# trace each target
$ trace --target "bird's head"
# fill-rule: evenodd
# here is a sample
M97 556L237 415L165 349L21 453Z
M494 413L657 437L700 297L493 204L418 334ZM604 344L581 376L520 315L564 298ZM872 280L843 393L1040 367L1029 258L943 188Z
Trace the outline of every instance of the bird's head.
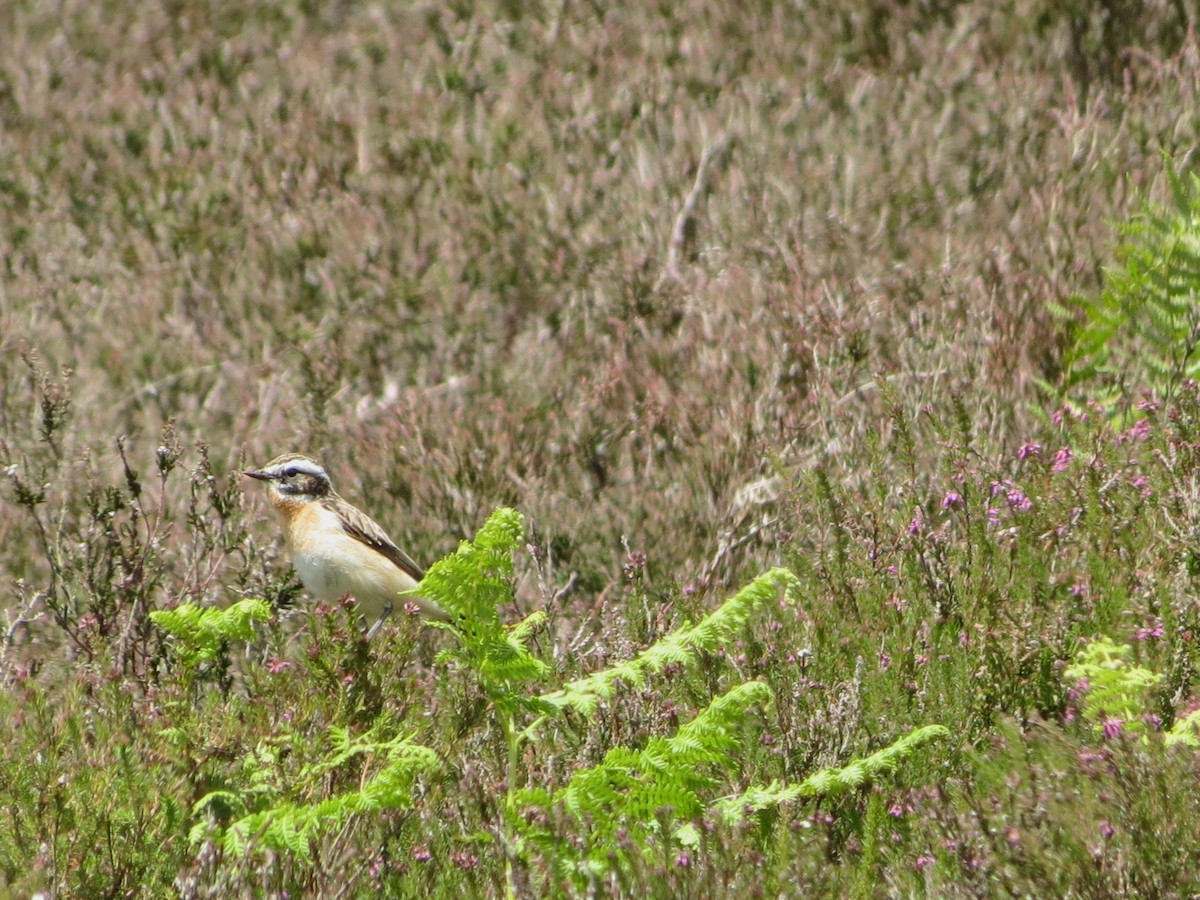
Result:
M269 483L272 502L288 505L316 500L329 495L332 491L330 479L322 465L313 459L296 453L288 453L274 459L261 468L244 472L246 476Z

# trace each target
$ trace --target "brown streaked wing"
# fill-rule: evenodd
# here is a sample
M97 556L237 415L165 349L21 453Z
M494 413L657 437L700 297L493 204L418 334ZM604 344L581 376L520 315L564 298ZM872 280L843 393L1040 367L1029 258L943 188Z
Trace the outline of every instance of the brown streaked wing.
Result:
M382 528L372 519L339 497L335 501L334 510L338 515L343 528L348 534L384 555L396 566L419 582L424 576L424 570L410 557L394 543Z

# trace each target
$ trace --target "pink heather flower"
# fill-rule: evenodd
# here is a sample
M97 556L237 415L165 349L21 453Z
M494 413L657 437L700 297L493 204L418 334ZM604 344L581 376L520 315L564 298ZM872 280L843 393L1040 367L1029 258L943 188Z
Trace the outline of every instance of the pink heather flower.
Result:
M1147 440L1151 433L1152 429L1148 420L1142 419L1137 422L1120 436L1120 440L1130 440L1140 442Z
M1137 404L1137 410L1145 412L1156 412L1159 408L1159 403L1151 397L1147 397Z
M879 659L880 670L885 670L891 665L891 656L885 653L881 653Z
M1103 733L1106 740L1113 740L1120 737L1123 732L1124 722L1120 718L1114 717L1106 717L1102 723Z
M916 870L921 871L935 864L937 860L931 855L927 854L919 855L914 863Z
M962 506L963 500L961 494L954 490L948 490L942 500L941 507L946 510Z
M1053 458L1052 469L1053 472L1060 472L1065 470L1073 459L1073 454L1070 448L1065 446L1057 452Z
M1052 420L1054 424L1059 425L1070 418L1070 407L1064 404L1052 414Z
M1132 479L1131 483L1133 487L1138 488L1142 496L1147 497L1151 496L1153 492L1149 485L1149 479L1144 475L1138 475Z
M1017 488L1012 488L1006 492L1006 502L1010 508L1025 511L1032 510L1033 504L1024 492Z
M1090 690L1090 685L1089 680L1085 677L1080 677L1068 691L1068 700L1073 703L1086 695Z
M460 850L450 855L450 860L463 869L468 871L475 868L479 862L478 857L465 850Z
M411 852L412 858L416 861L421 862L425 862L433 858L427 845L419 845L414 847Z
M1027 441L1018 449L1018 459L1024 460L1032 456L1040 455L1042 448L1040 444Z
M292 668L292 664L289 662L281 660L277 658L274 658L267 662L267 669L270 674L278 674Z
M904 815L905 809L898 803L894 803L889 809L888 814L893 817L900 817Z
M1099 827L1100 834L1105 841L1109 840L1115 835L1115 830L1109 821L1105 820L1100 822Z
M919 516L914 515L910 521L907 531L910 536L916 536L921 531L921 521Z
M675 859L675 866L678 868L689 868L691 863L691 858L688 850L685 849L680 851Z
M990 507L986 511L986 515L987 521L990 526L998 526L1000 521L1000 510Z
M1164 627L1161 621L1155 621L1151 626L1139 628L1136 633L1135 639L1140 641L1161 639L1165 633Z

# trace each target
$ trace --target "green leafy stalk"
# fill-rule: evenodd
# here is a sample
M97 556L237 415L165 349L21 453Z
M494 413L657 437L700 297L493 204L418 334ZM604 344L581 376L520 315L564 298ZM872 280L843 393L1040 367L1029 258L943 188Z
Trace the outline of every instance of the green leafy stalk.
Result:
M539 789L520 791L515 798L517 808L562 809L588 832L583 851L574 854L565 842L556 842L548 830L531 824L528 816L513 817L515 826L526 840L525 848L552 847L568 855L560 861L578 874L606 872L614 859L624 860L631 846L647 849L664 837L662 826L667 817L682 824L672 832L683 843L693 842L696 836L690 821L702 815L706 807L701 794L718 783L715 773L737 769L743 729L748 710L771 701L768 685L754 681L738 685L714 701L672 737L655 737L640 751L622 747L610 749L601 764L575 773L565 787L552 793ZM620 832L628 839L617 840Z
M925 744L949 734L948 728L935 724L917 728L891 745L865 758L854 761L844 767L822 769L800 783L786 784L775 782L765 786L755 786L739 794L720 799L713 805L727 823L734 824L744 819L746 815L803 798L822 796L833 796L878 780L883 776L891 773Z
M1106 270L1107 286L1098 298L1069 297L1065 305L1050 304L1050 311L1068 333L1061 393L1069 398L1116 399L1125 385L1146 385L1170 397L1185 378L1200 377L1200 205L1200 177L1178 173L1168 163L1166 172L1174 208L1163 208L1146 203L1133 219L1119 227L1127 242L1119 251L1121 265Z
M274 753L262 746L243 763L246 786L241 792L211 791L193 806L193 814L202 818L189 833L194 844L206 839L213 827L211 812L223 808L241 816L219 832L219 841L226 852L241 856L252 847L289 852L306 861L311 859L311 842L322 834L342 829L352 815L411 807L413 783L419 775L437 770L441 764L436 752L403 736L381 741L375 729L353 740L346 729L332 728L329 733L334 753L313 766L307 767L298 774L295 781L305 789L316 789L324 773L338 767L354 755L373 754L387 763L357 790L336 795L312 804L281 800L270 784Z
M558 710L573 709L586 717L592 716L602 700L612 697L620 682L641 686L647 674L659 672L671 663L686 665L694 663L701 653L714 653L724 647L729 639L738 633L757 609L777 597L779 587L799 587L796 575L783 568L773 568L757 578L697 624L673 632L632 659L573 682L554 692L542 696L541 700Z
M1129 663L1130 645L1116 645L1108 636L1087 645L1077 656L1077 662L1065 670L1066 677L1086 684L1087 689L1083 699L1082 715L1100 732L1104 729L1106 720L1118 719L1126 731L1143 731L1145 727L1142 717L1146 710L1149 691L1162 680L1162 675Z
M537 611L514 625L504 626L500 612L512 603L513 554L523 540L523 517L513 509L501 508L494 511L472 541L463 541L456 552L432 565L415 592L441 605L455 620L451 627L459 639L459 647L439 654L439 662L456 663L473 672L496 711L507 749L507 810L511 813L513 797L520 783L518 717L530 712L545 714L556 710L526 690L526 685L545 676L549 667L530 652L527 643L535 629L545 621L545 614ZM515 893L510 857L507 867L508 894Z
M244 599L224 609L207 608L188 603L182 604L174 609L151 612L148 618L176 639L179 654L187 665L194 666L215 661L229 640L251 640L255 637L254 624L268 621L271 613L270 606L264 600Z

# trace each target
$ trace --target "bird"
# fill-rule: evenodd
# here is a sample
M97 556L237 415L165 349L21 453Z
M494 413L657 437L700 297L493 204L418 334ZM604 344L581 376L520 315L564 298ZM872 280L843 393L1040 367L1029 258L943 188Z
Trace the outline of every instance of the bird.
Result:
M286 541L294 568L308 592L319 600L334 602L349 594L355 598L366 621L375 621L367 633L368 641L377 632L397 602L414 602L426 619L447 624L451 617L436 603L414 594L401 599L397 594L415 588L424 576L424 570L388 536L384 529L373 519L334 492L329 474L317 460L299 453L285 453L260 468L243 472L245 476L268 483L270 502L283 521Z

